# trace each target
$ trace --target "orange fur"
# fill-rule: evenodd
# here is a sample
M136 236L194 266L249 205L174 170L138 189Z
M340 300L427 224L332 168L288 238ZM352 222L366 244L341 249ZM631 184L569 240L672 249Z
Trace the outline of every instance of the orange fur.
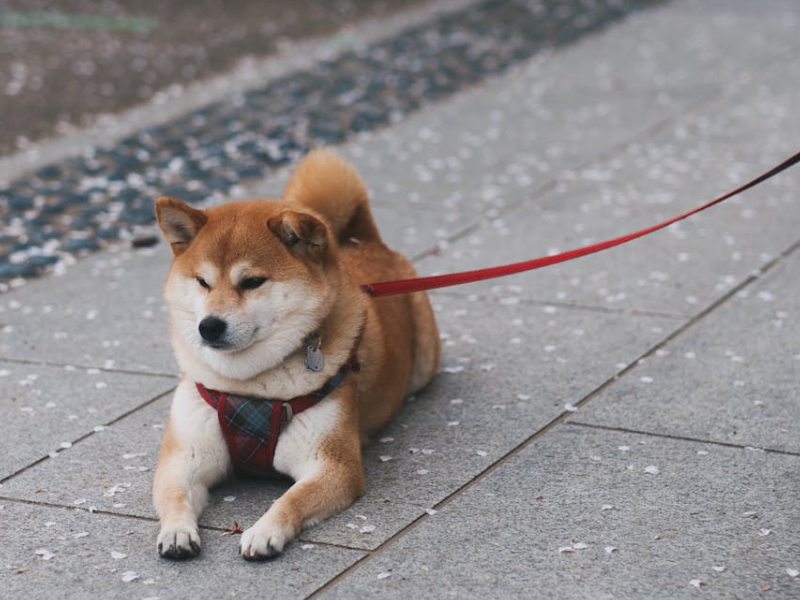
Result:
M414 277L415 271L406 259L383 244L369 208L366 187L351 166L327 149L310 153L296 169L281 200L233 202L200 212L168 197L156 201L158 221L175 254L165 290L171 317L172 340L183 374L160 455L154 488L155 504L163 523L158 546L166 556L181 557L197 553L186 545L203 504L205 488L223 476L229 466L207 406L192 391L193 382L237 394L287 399L315 390L356 352L362 367L360 373L349 377L326 399L286 427L276 449L275 467L298 480L241 539L244 558L259 559L277 555L305 524L317 522L349 505L364 489L360 444L369 434L382 428L399 408L405 395L423 388L438 369L441 347L431 306L425 293L374 300L362 293L358 284L376 280ZM207 349L192 327L206 315L225 317L238 332L223 353ZM320 374L303 370L304 341L311 332L321 337L326 366ZM248 278L267 279L257 290L244 289L242 281ZM202 485L187 483L194 476Z

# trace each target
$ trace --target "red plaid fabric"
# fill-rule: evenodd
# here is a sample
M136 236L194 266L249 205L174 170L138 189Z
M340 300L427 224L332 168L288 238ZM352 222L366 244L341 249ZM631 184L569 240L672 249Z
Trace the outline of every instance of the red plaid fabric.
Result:
M200 383L196 383L196 388L205 401L217 411L220 426L230 452L235 472L240 475L256 477L273 477L276 473L273 462L275 450L282 427L290 421L293 416L315 405L335 389L350 370L358 371L358 364L355 359L351 359L319 389L307 395L294 398L288 401L240 396L207 389Z

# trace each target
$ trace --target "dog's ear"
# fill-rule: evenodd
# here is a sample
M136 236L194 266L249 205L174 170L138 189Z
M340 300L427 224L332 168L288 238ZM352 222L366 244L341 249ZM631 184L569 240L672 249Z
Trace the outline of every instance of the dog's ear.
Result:
M328 241L328 235L327 226L320 220L312 215L287 209L268 221L268 227L285 246L293 253L315 260L321 260L327 247Z
M170 244L174 256L178 256L185 251L198 232L207 222L207 217L204 211L193 208L178 200L163 195L156 200L155 206L158 223L165 237Z

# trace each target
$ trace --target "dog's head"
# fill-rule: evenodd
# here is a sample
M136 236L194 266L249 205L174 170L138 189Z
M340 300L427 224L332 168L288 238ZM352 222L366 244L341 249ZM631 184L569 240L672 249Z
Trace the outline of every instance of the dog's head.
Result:
M339 282L335 244L328 226L319 216L306 209L285 202L260 200L233 202L205 210L198 210L172 198L162 197L155 202L158 222L173 252L174 260L168 275L165 291L179 362L182 352L188 352L219 374L232 379L247 379L275 366L302 344L305 338L319 326L329 310Z

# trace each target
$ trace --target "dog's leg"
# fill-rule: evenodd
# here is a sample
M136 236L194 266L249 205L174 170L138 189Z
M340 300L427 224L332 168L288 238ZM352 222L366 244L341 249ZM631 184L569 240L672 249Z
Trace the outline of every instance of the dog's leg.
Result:
M154 480L153 493L154 505L159 516L161 525L157 541L158 553L164 557L180 559L197 555L200 551L200 539L197 524L198 518L206 504L209 488L224 477L228 472L230 460L224 440L219 432L216 414L197 393L193 385L182 382L175 394L171 413L163 438Z
M279 555L286 544L298 535L302 527L317 523L349 506L364 491L364 476L354 400L346 404L329 397L315 407L297 415L282 435L275 456L275 467L293 477L297 481L255 524L243 533L240 544L240 552L246 560L263 560Z

